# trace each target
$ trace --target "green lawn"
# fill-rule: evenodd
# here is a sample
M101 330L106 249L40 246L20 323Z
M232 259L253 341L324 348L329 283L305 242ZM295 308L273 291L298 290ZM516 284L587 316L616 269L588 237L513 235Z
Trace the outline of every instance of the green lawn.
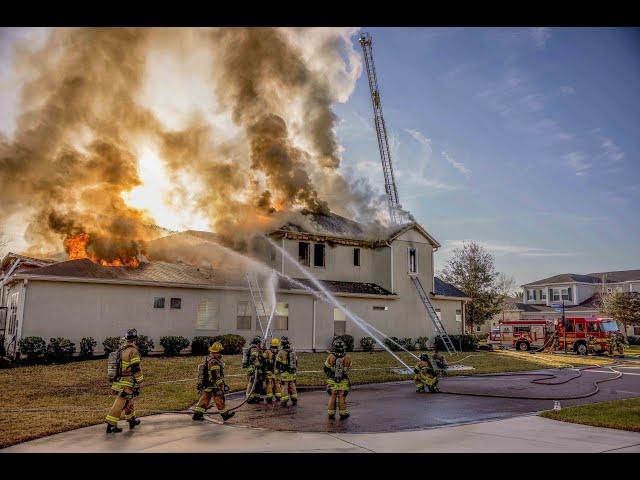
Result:
M31 439L84 426L102 423L113 400L106 377L106 360L91 360L60 365L24 367L0 370L0 448ZM187 408L197 401L195 386L196 368L202 357L155 358L143 358L142 366L146 385L136 402L139 415L150 414L165 410L179 410ZM448 358L449 364L462 360L463 364L475 367L474 371L452 372L453 375L517 371L573 365L603 364L611 361L606 357L580 357L573 355L543 355L503 351L490 353L486 352L461 353ZM352 352L353 370L350 375L353 384L393 381L408 379L412 376L395 373L390 369L401 366L386 352L365 353ZM300 353L298 385L324 385L325 379L322 368L327 353ZM227 382L233 391L242 390L246 384L239 355L225 357ZM405 352L397 355L410 365L415 364L415 359Z
M544 417L566 422L576 423L600 427L612 428L640 432L640 398L634 398L632 399L611 401L573 407L564 408L558 412L551 411L543 412L540 415Z

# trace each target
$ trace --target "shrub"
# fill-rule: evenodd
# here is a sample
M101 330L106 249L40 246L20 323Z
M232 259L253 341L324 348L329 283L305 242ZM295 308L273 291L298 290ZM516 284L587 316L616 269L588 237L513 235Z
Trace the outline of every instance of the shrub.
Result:
M29 336L23 338L19 340L18 344L21 355L27 355L28 357L33 359L41 357L46 353L46 343L44 339L40 337L36 336Z
M483 341L488 339L489 335L488 333L478 333L476 336L478 341Z
M415 343L413 339L409 338L404 338L399 341L399 342L406 350L411 351L415 350Z
M212 342L214 337L210 336L197 336L192 339L191 345L191 353L194 355L204 355L208 354L208 348L209 342Z
M75 344L69 340L61 337L55 337L50 339L49 343L46 348L46 356L49 361L56 362L63 362L72 358L75 351Z
M466 335L451 335L449 336L456 350L465 351L472 351L476 350L478 342L476 335ZM442 341L440 336L435 336L435 347L440 351L447 351Z
M399 351L402 349L396 344L401 344L401 340L396 337L391 337L387 339L386 338L384 342L387 347L393 351Z
M104 350L104 354L108 354L115 351L123 345L123 341L121 337L107 337L102 343Z
M87 358L93 355L94 347L98 344L93 337L83 337L80 342L80 357Z
M428 341L428 337L424 336L421 336L416 339L415 346L416 350L427 350Z
M215 336L212 340L222 343L223 347L222 353L226 355L237 354L242 353L242 351L246 341L243 336L232 334L223 334L225 335Z
M344 335L334 336L333 340L332 338L332 344L335 340L339 339L343 341L345 345L346 349L347 352L351 352L353 351L354 343L354 338L352 335L346 334Z
M366 352L373 352L375 344L374 338L366 336L360 339L360 345L363 351Z
M160 345L164 348L164 352L166 356L178 356L183 349L187 348L190 344L189 340L182 336L163 336L160 340Z
M148 356L149 352L155 347L153 340L145 335L139 335L136 344L137 347L141 356Z

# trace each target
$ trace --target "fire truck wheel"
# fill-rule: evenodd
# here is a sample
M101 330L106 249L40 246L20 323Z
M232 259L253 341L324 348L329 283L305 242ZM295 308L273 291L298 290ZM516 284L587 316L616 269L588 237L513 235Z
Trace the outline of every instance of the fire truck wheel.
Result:
M586 344L584 343L580 343L576 345L576 352L580 355L587 355L588 353L588 349Z
M528 351L529 349L529 344L526 342L521 342L517 344L517 349L521 351Z

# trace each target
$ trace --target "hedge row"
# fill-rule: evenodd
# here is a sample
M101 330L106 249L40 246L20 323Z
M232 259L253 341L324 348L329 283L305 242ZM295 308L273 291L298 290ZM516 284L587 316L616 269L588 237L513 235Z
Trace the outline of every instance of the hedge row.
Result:
M223 354L236 354L241 353L246 341L242 336L231 334L227 334L212 337L204 336L195 336L191 342L184 336L161 336L160 343L166 356L177 356L183 350L191 345L192 354L197 355L207 354L210 343L221 342L223 346ZM36 336L29 336L21 339L18 343L20 355L28 358L30 362L63 362L72 359L75 352L75 344L67 339L59 337L51 338L48 345L43 338ZM97 343L93 337L85 337L80 340L79 351L79 357L84 359L92 357ZM137 345L141 355L146 356L154 349L155 345L152 339L145 335L139 335ZM102 343L105 355L115 351L124 343L122 337L107 337Z

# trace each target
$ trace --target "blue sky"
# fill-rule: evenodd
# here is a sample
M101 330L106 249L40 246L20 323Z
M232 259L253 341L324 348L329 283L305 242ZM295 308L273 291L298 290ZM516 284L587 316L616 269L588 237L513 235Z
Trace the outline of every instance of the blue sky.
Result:
M514 276L519 284L563 272L582 273L640 268L640 29L532 28L504 29L362 28L373 35L375 60L401 202L444 246L436 255L436 269L442 268L453 248L465 240L479 241L495 255L498 270ZM335 108L342 122L337 133L345 150L343 166L353 176L364 176L382 190L383 182L373 127L368 86L364 72L350 101Z

